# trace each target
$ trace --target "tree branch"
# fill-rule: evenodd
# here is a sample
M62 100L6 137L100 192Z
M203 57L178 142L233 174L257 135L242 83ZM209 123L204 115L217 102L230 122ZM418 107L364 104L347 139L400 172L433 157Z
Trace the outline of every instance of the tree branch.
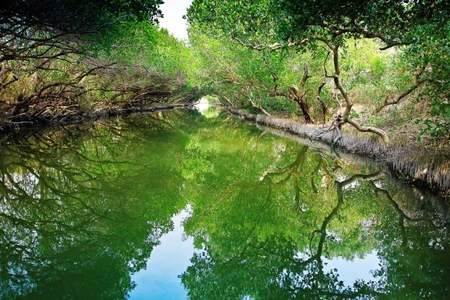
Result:
M364 127L355 121L351 119L350 115L352 108L353 104L352 100L343 86L340 80L339 51L339 46L331 44L332 43L328 41L323 39L321 40L331 49L333 56L334 74L333 78L335 86L338 88L341 94L345 101L346 105L345 110L343 114L343 122L351 125L361 132L371 132L377 134L385 143L389 143L389 139L387 134L382 130L378 128L372 127Z
M377 107L374 113L377 114L383 109L388 106L397 104L404 98L410 94L416 89L423 84L427 80L422 80L413 85L411 88L405 91L395 99L390 101L388 97L384 100L384 102Z
M232 39L238 42L243 46L254 50L261 51L268 50L273 51L282 49L288 47L294 47L303 44L309 40L308 38L294 42L290 42L286 44L276 43L275 43L271 45L262 45L264 44L258 45L254 45L246 43L243 42L243 41L236 37L232 37Z
M366 38L370 38L373 39L377 38L384 42L387 46L380 48L380 50L385 50L395 46L406 45L408 45L412 43L408 41L401 41L401 40L397 38L395 39L391 39L379 33L376 33L365 30L359 27L353 22L354 27L350 28L339 28L335 26L331 27L328 28L333 31L334 31L334 37L335 37L348 33L358 34Z

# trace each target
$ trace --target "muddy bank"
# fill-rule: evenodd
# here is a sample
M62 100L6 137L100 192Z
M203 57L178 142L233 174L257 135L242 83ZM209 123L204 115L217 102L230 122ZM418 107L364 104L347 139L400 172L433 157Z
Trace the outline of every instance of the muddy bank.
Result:
M345 132L340 140L337 142L336 147L354 153L363 154L371 157L376 160L387 164L390 168L399 178L412 183L417 186L425 187L442 196L448 199L450 198L450 157L446 154L439 153L433 149L414 149L410 147L402 147L393 143L392 145L387 145L375 138L368 135L360 136ZM317 125L305 125L292 120L257 114L250 114L243 110L228 107L228 111L234 115L246 120L265 126L280 129L285 131L302 137L321 141L331 145L336 137L335 132L329 132L319 136L316 133L323 128Z
M185 108L191 106L191 104L186 104L175 104L144 107L130 107L126 108L118 107L108 107L91 112L78 112L70 114L58 116L53 116L48 118L44 117L26 117L18 118L13 121L7 122L0 122L0 133L20 130L22 128L28 128L40 126L65 125L75 123L82 123L94 121L106 117L110 117L126 115L134 113L147 112L153 112L163 110L179 108Z

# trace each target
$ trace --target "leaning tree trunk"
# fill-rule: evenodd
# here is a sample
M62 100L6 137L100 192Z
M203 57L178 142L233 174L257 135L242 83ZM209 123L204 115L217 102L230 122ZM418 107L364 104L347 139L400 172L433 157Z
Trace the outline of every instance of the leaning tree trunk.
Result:
M346 105L345 110L343 114L343 122L351 125L361 132L370 132L374 133L380 137L385 143L389 143L389 138L385 131L381 129L375 127L367 126L362 126L357 122L351 119L350 116L353 104L352 100L342 85L340 81L339 55L338 51L339 47L331 44L327 41L324 41L331 50L333 55L334 75L332 75L335 85L339 90L345 101Z

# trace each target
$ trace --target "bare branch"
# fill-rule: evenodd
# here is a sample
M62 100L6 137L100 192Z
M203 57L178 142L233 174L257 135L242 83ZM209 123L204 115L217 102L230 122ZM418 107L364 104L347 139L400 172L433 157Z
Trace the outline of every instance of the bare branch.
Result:
M425 82L426 82L426 80L422 80L413 85L412 87L405 91L395 99L389 101L389 99L387 96L383 103L379 105L376 109L374 113L377 114L383 109L388 106L397 104L404 98L410 94L414 91Z

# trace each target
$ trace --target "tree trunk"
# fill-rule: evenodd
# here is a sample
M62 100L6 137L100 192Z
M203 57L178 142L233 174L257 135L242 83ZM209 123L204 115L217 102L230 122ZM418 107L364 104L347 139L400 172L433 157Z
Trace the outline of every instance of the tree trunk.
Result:
M328 121L328 106L322 98L321 96L321 92L322 88L326 85L326 82L324 80L319 86L317 93L317 99L319 102L321 106L322 109L323 121L325 125Z
M316 122L315 121L311 115L309 107L305 100L305 95L307 94L303 93L302 95L299 94L298 89L292 86L290 88L292 92L292 94L289 98L293 101L297 103L300 107L304 116L305 122L308 124L313 124Z
M335 85L339 90L341 94L345 101L346 105L345 110L343 114L343 119L344 123L347 123L351 125L356 129L361 132L370 132L374 133L380 137L385 143L389 143L389 138L387 134L381 129L373 127L367 126L369 127L362 126L354 120L351 120L350 113L352 109L353 104L352 100L342 85L340 81L339 53L338 52L339 47L331 44L330 42L324 40L325 44L332 50L333 57L334 73L333 78Z
M314 124L315 122L310 113L310 111L308 105L303 101L297 101L297 102L300 106L301 109L304 116L305 122L308 124Z

